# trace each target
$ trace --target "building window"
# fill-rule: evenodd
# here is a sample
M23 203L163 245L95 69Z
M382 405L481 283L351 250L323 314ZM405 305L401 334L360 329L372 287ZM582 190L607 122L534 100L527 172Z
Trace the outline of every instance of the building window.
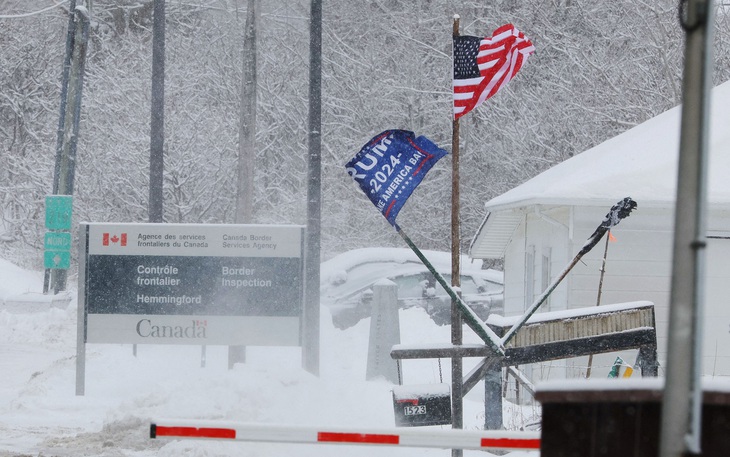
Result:
M549 287L551 279L551 248L546 248L543 253L542 257L541 276L541 293L545 291ZM549 309L550 296L543 305L548 309Z
M534 301L535 267L535 247L532 245L527 247L525 255L525 309L527 309Z

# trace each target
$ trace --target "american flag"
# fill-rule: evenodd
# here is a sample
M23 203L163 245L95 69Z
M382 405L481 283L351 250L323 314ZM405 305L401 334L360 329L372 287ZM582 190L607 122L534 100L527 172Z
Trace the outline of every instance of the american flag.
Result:
M519 70L528 56L532 54L535 49L531 41L527 38L511 24L507 24L494 31L492 37L454 36L454 79L453 83L454 105L454 119L458 119L469 112L496 93L510 81Z

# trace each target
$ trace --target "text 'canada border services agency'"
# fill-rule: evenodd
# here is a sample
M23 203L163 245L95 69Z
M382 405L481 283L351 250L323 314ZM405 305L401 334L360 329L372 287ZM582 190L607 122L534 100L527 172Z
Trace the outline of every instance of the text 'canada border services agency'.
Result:
M272 242L272 236L268 235L256 235L252 234L246 235L231 235L223 234L223 248L244 249L252 249L261 250L265 249L272 250L276 250L277 246L277 243Z

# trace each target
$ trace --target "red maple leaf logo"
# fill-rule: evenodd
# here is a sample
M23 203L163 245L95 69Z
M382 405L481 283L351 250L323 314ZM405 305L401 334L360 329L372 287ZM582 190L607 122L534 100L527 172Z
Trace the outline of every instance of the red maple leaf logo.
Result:
M109 246L111 241L111 244L115 245L119 243L120 246L127 246L127 233L122 233L120 238L117 234L110 235L109 233L103 233L102 240L102 246Z

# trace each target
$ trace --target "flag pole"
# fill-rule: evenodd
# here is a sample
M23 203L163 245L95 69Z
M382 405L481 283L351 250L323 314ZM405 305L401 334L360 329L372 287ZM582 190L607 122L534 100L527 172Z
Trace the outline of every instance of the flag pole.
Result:
M459 216L460 210L460 193L459 150L460 146L459 141L459 121L452 113L452 177L451 226L452 284L453 287L460 287L460 220ZM461 344L462 336L462 331L460 319L461 314L458 310L457 303L452 300L452 344ZM459 36L459 23L460 17L454 14L453 23L453 37Z
M459 216L460 210L459 138L459 120L454 116L452 107L452 192L451 225L451 240L452 268L451 283L454 288L458 288L457 293L460 297L460 220ZM459 357L451 357L452 373L452 429L463 429L463 386L462 382L463 368L463 359ZM452 298L451 315L451 341L453 345L461 345L463 338L462 320L458 301ZM455 14L453 18L453 38L459 36L460 16ZM461 457L464 451L460 449L452 449L452 457Z

